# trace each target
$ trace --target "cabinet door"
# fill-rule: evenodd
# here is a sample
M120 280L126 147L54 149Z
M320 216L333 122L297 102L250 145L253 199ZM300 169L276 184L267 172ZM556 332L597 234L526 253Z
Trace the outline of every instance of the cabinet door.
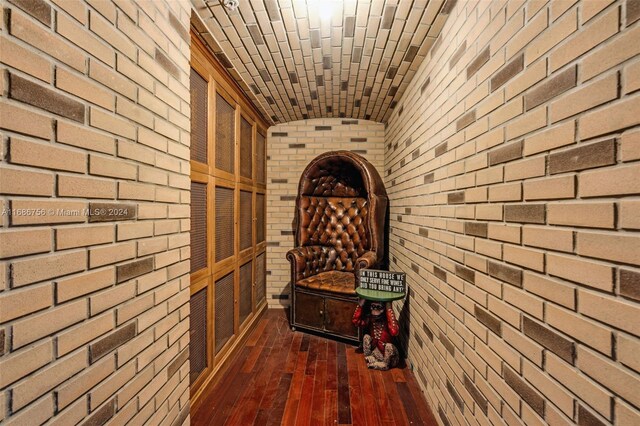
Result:
M234 322L234 307L235 303L234 296L234 282L235 280L234 271L215 282L214 322L215 326L214 336L215 338L215 354L219 353L226 343L234 334L235 325Z
M352 324L351 320L357 304L351 301L340 300L327 298L325 301L325 330L337 334L354 337L358 336L358 329Z
M266 251L256 256L255 289L255 306L259 306L266 302Z
M215 137L215 168L220 171L227 172L232 178L235 173L235 151L236 107L229 102L221 93L216 93L216 114Z
M324 298L320 296L311 295L303 293L297 293L295 299L295 316L296 322L302 325L322 330L324 322Z
M245 117L241 116L240 129L240 177L247 178L250 182L253 178L253 129L254 127L252 123L248 121Z
M253 270L253 262L251 259L250 261L241 266L239 271L239 280L240 284L239 289L239 324L242 325L252 312L253 304L252 306Z
M205 287L192 295L190 299L190 383L193 384L208 367L209 354L207 340L208 331L210 327L208 319L208 313L207 309L208 299L208 288Z
M266 137L259 130L256 134L256 170L255 177L258 184L266 184Z
M212 179L208 172L211 155L211 126L209 102L210 95L213 91L213 82L210 75L201 69L197 70L192 67L190 82L191 106L191 171L190 240L191 257L190 262L191 282L190 315L190 385L196 388L205 380L212 367L213 353L210 346L213 331L211 317L211 302L212 292L210 287L212 270L211 257L212 226L209 206L212 202L211 197Z
M191 387L192 403L196 405L202 393L202 385L221 369L243 337L252 327L260 310L266 306L266 277L265 204L266 182L264 178L265 139L266 123L235 85L196 35L192 33L190 91L192 108L190 157L191 175L190 247L191 261L191 310L190 329L192 345L191 358ZM256 135L259 130L262 138L260 147L256 145ZM258 182L256 171L260 172L262 179ZM188 195L181 191L180 198Z

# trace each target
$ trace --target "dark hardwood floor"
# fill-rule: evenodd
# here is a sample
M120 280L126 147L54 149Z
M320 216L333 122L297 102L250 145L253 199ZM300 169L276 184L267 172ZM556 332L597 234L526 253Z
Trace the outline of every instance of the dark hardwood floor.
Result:
M438 425L411 371L405 367L383 372L367 369L362 353L356 352L356 348L347 344L290 330L285 310L269 310L264 315L235 360L216 385L204 390L203 401L191 417L191 425L348 425Z

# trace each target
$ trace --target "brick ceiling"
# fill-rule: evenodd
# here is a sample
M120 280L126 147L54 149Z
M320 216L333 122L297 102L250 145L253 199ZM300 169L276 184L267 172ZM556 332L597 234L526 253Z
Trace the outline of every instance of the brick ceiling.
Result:
M217 0L193 0L197 17L194 21L195 28L234 77L253 99L262 111L274 124L309 118L334 117L358 118L386 122L395 106L442 29L455 0L240 0L240 7L235 11L228 10Z

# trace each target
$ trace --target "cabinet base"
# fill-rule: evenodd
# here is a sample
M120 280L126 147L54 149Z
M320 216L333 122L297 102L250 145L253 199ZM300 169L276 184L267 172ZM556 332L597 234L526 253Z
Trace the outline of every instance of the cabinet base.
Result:
M293 329L299 328L311 331L323 335L344 339L350 342L357 343L361 340L360 330L352 324L351 319L357 304L357 296L336 295L329 293L316 292L296 289L293 294L290 317L290 324Z

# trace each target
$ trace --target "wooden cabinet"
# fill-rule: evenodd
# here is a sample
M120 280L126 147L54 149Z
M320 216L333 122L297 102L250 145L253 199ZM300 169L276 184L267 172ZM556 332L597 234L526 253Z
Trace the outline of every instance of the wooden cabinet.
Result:
M357 299L353 297L342 296L334 294L328 294L308 293L303 290L296 290L295 300L293 308L294 323L304 328L312 329L340 337L351 339L359 339L359 330L350 321L357 305Z
M266 252L265 229L266 153L265 140L267 124L230 77L197 37L192 34L190 91L191 95L191 210L190 215L191 283L190 352L192 405L197 405L201 389L213 379L266 306Z

